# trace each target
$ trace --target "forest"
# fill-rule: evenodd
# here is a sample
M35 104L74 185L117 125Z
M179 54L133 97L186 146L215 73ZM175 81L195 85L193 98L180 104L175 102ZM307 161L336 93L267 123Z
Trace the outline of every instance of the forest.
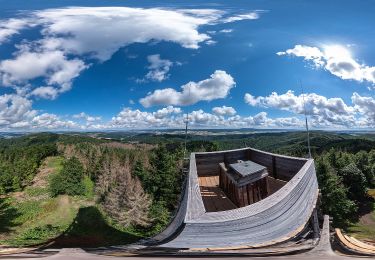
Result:
M203 136L190 135L184 148L184 135L141 133L142 134L115 133L106 134L80 133L63 134L45 133L27 135L19 137L0 140L0 244L29 245L41 243L54 239L57 245L76 244L85 240L89 244L102 245L121 242L133 242L141 238L152 236L165 228L178 205L184 176L182 169L184 165L184 156L193 151L211 151L249 146L276 153L305 157L308 153L305 133L300 132L213 135ZM374 214L375 162L375 138L371 134L355 135L316 131L311 134L312 153L314 158L321 192L320 203L321 213L332 215L334 221L333 225L367 236L374 235L375 227L363 227L356 224L364 214Z
M161 231L168 223L177 205L183 178L181 171L183 156L182 146L178 146L171 150L162 145L135 145L106 141L80 136L45 133L9 139L0 139L0 243L19 245L40 243L68 231L72 242L83 235L88 237L87 230L95 231L96 223L86 223L93 213L103 225L103 233L93 235L98 237L94 244L122 242L126 241L131 242L140 238L151 236ZM71 212L70 219L79 218L85 228L68 226L65 220L51 224L48 220L60 210L62 204L66 207L65 211ZM46 219L45 225L41 226L42 221L31 221L39 216ZM65 235L60 243L67 243ZM44 181L44 185L39 185L41 177ZM44 172L49 172L48 176L42 176ZM68 230L74 228L73 232Z

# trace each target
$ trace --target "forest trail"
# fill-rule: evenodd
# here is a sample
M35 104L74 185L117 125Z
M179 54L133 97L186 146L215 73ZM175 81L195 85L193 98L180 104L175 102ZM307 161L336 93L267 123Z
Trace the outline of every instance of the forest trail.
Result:
M49 177L54 174L60 171L61 167L62 157L56 156L50 156L43 160L36 174L28 187L24 190L10 193L9 196L19 201L30 200L36 200L45 199L48 195L48 187Z
M62 158L55 156L50 156L52 157L47 157L43 162L32 182L31 187L46 187L48 184L48 180L50 175L59 171L59 162Z

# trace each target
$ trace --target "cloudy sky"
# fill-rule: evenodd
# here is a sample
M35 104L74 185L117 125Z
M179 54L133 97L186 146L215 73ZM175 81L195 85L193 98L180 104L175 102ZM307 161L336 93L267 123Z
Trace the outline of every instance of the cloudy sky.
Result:
M0 0L0 131L78 130L168 128L182 128L188 112L190 126L197 128L303 128L305 110L312 128L319 129L372 129L375 125L375 34L375 6L373 1L338 0L334 1L270 1L264 0L242 1L186 1L144 1L98 0L94 1L20 0Z

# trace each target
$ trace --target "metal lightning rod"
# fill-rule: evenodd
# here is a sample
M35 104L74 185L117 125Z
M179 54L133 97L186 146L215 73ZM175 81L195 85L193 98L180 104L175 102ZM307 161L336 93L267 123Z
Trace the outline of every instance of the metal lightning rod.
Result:
M308 122L306 109L305 98L304 90L303 87L301 79L300 81L300 85L302 93L303 103L304 108L305 122L306 129L307 135L307 141L309 157L311 160L312 156L311 153L310 140L310 136Z

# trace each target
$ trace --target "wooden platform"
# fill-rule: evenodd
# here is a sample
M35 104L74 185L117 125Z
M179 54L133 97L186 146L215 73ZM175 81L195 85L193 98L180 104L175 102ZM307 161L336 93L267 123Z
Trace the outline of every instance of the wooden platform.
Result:
M169 248L173 250L193 248L211 249L222 248L256 248L279 244L297 236L304 230L315 208L318 196L318 186L313 159L309 159L290 157L268 153L250 148L225 151L194 153L190 156L188 177L180 206L173 221L158 237L149 243L155 243L159 247ZM264 199L245 207L215 212L208 212L214 210L221 210L233 208L232 202L223 207L223 199L227 197L217 189L217 179L200 179L198 177L219 176L220 170L219 163L230 164L240 160L250 160L266 167L270 175L276 179L286 180L286 184L279 190L270 196ZM219 199L220 205L215 204Z
M199 177L199 184L202 197L206 212L213 212L229 210L237 208L236 206L226 195L219 187L219 176L206 176L202 177Z

